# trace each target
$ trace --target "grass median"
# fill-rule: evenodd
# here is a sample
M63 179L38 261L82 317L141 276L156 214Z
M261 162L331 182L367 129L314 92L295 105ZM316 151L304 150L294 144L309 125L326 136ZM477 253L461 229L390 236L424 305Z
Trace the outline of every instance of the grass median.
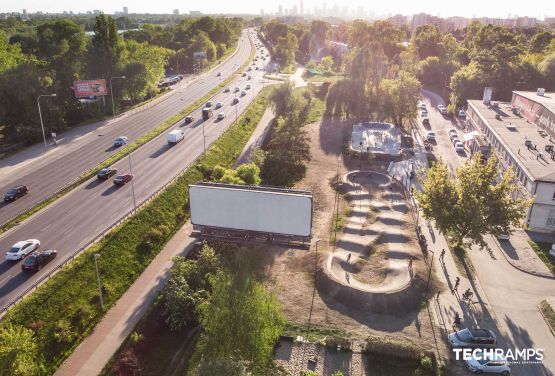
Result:
M7 222L0 227L0 234L19 224L77 187L97 174L99 170L113 164L159 135L200 106L230 83L236 78L232 76L223 81L204 96L198 99L193 103L177 114L171 117L145 135L136 140L127 147L122 149L99 164L85 172L66 187L54 195L48 198L21 214ZM239 72L245 69L250 64L256 52L251 39L251 53L249 57L241 67L236 71Z
M113 230L102 240L90 248L6 314L0 326L4 327L8 323L24 326L34 331L38 352L34 357L41 375L52 374L103 317L106 312L100 310L93 255L97 253L101 255L98 261L106 310L110 308L139 276L166 243L185 222L189 218L188 197L188 185L202 179L202 171L216 165L231 167L247 142L267 107L269 86L263 90L240 118L217 140L211 145L206 154L194 163L173 183L135 215Z

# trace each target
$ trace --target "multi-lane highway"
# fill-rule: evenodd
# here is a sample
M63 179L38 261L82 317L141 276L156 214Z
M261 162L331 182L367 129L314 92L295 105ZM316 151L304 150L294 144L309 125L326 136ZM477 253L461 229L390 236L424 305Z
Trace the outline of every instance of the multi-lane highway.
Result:
M17 241L34 237L41 241L41 249L58 249L58 257L33 276L22 272L20 262L9 262L2 259L0 263L0 307L4 307L46 273L53 269L75 251L87 243L133 208L132 185L128 184L119 188L113 185L111 180L100 182L95 179L91 179L18 226L8 231L0 237L0 250L4 251ZM134 178L133 180L137 204L141 202L163 186L204 151L203 127L207 146L217 139L235 120L236 111L239 116L263 87L263 61L258 62L259 70L252 69L249 73L253 78L238 76L230 85L231 91L227 93L221 91L211 100L215 103L223 101L223 108L214 110L214 117L203 122L200 108L191 113L196 120L185 126L182 121L131 154ZM174 129L183 129L186 138L175 146L168 146L166 137L168 132ZM129 171L128 158L114 164L120 173ZM110 148L114 137L98 139L97 143L103 143L103 148ZM236 86L246 91L246 96L233 92ZM131 136L131 126L124 131L115 132ZM227 116L222 120L218 120L216 115L222 111ZM235 105L231 104L236 95L241 100ZM247 84L251 85L252 89L246 89ZM81 158L79 153L72 158Z
M214 70L176 88L157 104L141 112L122 116L115 121L107 121L106 124L76 138L68 137L60 142L58 151L53 147L32 160L19 161L20 156L16 155L0 162L0 194L4 194L10 187L21 184L29 187L29 194L18 200L8 204L0 201L0 224L5 223L22 212L49 197L84 172L92 168L119 150L112 146L115 137L126 135L131 143L203 96L231 75L249 56L252 49L245 30L240 40L237 52L229 59L218 66ZM68 133L79 133L79 129ZM220 72L222 76L217 76L216 72Z

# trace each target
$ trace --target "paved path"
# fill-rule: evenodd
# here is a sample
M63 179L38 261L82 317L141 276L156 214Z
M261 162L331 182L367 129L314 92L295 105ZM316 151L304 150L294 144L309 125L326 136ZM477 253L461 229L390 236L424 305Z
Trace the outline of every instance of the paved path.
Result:
M372 172L372 177L368 178L368 172L353 171L343 176L343 181L348 187L352 205L352 209L348 217L340 239L334 252L329 254L326 266L332 278L339 283L361 291L376 293L393 292L402 290L408 287L411 282L408 265L411 250L409 245L404 241L401 226L405 222L401 219L408 209L401 193L391 177L377 172ZM368 247L376 242L379 237L383 237L383 243L388 249L384 251L387 264L386 278L381 283L373 284L365 283L356 279L356 274L349 272L349 264L355 264L364 254ZM366 186L372 186L382 192L387 192L383 198L369 192ZM375 221L368 226L367 220L372 207L377 211Z
M247 143L241 154L236 161L233 168L235 168L244 163L248 163L250 156L254 149L261 146L268 132L271 127L272 121L274 117L274 112L269 106L264 113L257 127L254 131L251 137Z
M98 375L127 337L133 330L169 277L168 272L173 263L172 258L178 255L187 255L197 239L190 237L192 226L189 220L172 238L127 291L107 313L103 320L95 327L91 333L63 364L55 374L59 376L94 376ZM263 117L247 143L242 155L257 138L259 134L259 128L264 128L266 124Z

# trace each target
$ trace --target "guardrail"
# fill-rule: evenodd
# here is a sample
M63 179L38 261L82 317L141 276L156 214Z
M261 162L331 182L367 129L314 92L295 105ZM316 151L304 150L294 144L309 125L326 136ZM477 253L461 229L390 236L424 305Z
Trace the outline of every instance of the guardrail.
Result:
M100 241L113 229L127 220L155 198L170 185L172 184L180 177L194 164L202 157L204 156L204 152L202 152L190 162L176 175L155 192L144 200L135 208L129 211L122 217L107 227L98 235L68 257L47 274L41 278L11 301L11 302L0 309L0 319L6 314L9 309L13 307L25 298L29 294L34 291L58 272L65 266L71 262L77 257L87 250L91 246ZM231 122L226 129L227 131L236 122ZM212 141L212 143L224 134L224 131L219 137ZM247 106L244 111L248 108Z
M82 177L82 175L92 170L90 169L84 171L76 178L72 180L41 201L25 208L14 215L4 223L0 224L0 228L8 224L12 221L55 197L60 194L73 185L79 182ZM143 105L125 112L116 116L116 119L142 112L170 98L170 97L177 92L173 88L171 91ZM223 63L227 62L239 52L239 44L236 49ZM103 164L108 160L113 157L113 154L97 164L96 167ZM189 85L193 83L202 75L199 75L188 82ZM149 141L148 141L138 146L134 151L137 150ZM184 86L185 82L179 83L178 87ZM113 119L108 120L108 125L115 120ZM179 123L177 122L168 127L168 129ZM8 231L9 228L2 232L0 229L0 234ZM213 95L214 97L217 93ZM18 224L17 222L14 226Z

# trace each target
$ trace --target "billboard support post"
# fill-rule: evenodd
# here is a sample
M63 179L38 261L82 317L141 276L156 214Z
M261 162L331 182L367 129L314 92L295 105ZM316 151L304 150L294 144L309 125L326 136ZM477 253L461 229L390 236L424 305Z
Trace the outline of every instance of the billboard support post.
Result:
M40 105L40 98L43 97L55 97L58 95L56 94L49 94L47 95L39 95L37 98L37 103L40 121L43 137L44 145L46 148L47 146L45 134L45 133L42 116Z
M110 85L111 97L113 112L113 118L115 118L115 107L113 93L113 85L112 81L114 78L117 79L124 79L127 77L125 76L117 76L115 77L111 77L110 80Z

